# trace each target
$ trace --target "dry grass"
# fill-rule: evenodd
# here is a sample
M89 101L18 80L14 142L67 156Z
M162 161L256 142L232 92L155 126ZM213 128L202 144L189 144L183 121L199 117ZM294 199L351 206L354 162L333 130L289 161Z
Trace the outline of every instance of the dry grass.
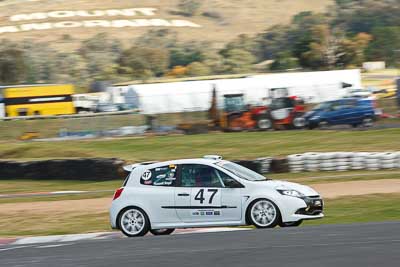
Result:
M0 5L0 25L11 25L16 24L8 21L8 16L15 14L60 10L86 10L141 7L152 7L158 9L156 18L175 19L187 19L203 26L202 28L186 28L176 29L179 35L179 39L183 41L195 40L200 41L211 41L217 44L225 43L241 33L252 34L258 33L275 24L286 24L290 22L292 16L302 11L312 11L319 12L324 10L334 2L330 0L283 0L279 1L273 0L233 0L229 1L217 0L204 0L199 14L189 18L177 15L172 15L171 11L175 10L179 0L162 1L150 0L143 0L138 3L126 0L102 0L100 6L98 1L78 0L63 1L49 0L32 1L10 1L9 5ZM36 31L31 32L2 34L1 37L10 38L17 40L24 38L31 38L52 43L56 48L69 51L76 48L80 41L100 32L106 32L125 43L145 33L150 28L125 28L119 29L95 28ZM218 20L206 17L200 14L207 11L218 12L222 18ZM63 34L70 34L73 39L67 42L60 41Z

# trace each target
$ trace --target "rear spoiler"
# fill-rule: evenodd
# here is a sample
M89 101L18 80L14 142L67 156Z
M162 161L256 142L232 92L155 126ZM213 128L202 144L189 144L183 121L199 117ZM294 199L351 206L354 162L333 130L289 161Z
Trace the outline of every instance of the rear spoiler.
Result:
M147 161L149 162L145 162L133 164L123 166L123 169L128 172L131 172L132 171L139 166L148 165L155 163L157 163L157 161Z

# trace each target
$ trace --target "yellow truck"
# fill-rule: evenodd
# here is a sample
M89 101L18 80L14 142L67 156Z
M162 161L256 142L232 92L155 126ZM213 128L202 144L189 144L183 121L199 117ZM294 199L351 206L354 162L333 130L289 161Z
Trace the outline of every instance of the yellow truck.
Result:
M43 116L60 115L75 114L76 112L73 103L72 96L74 93L74 86L69 84L39 84L37 85L21 85L1 87L5 109L6 117L25 116Z

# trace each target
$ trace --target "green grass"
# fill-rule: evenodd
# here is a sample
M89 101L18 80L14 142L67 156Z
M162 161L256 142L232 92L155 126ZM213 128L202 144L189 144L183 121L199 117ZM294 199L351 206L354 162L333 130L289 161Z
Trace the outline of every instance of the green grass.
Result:
M88 191L109 190L118 188L122 184L122 180L106 181L97 182L87 181L83 181L47 180L0 180L0 194L16 194L38 192L66 191Z
M375 195L370 195L354 197L348 197L337 199L327 199L325 202L325 218L321 220L309 221L305 225L335 224L354 223L389 221L395 221L400 220L400 194L373 194Z
M110 231L107 212L91 212L89 207L85 214L80 213L38 214L33 211L28 210L21 214L17 213L12 215L2 214L0 208L0 236L7 237L17 236L38 235L69 234L102 231ZM354 197L348 197L337 199L325 199L325 218L313 221L306 221L304 225L338 224L389 221L395 221L400 220L400 194L378 194Z
M320 152L327 151L377 151L394 150L400 148L400 129L387 129L383 130L353 131L310 131L306 130L302 131L245 132L239 133L215 133L199 135L173 136L155 136L131 138L57 142L8 142L0 143L0 159L35 159L88 157L115 157L133 161L160 160L197 157L207 154L218 154L230 159L251 159L268 156L283 156L294 153L300 153L312 151Z
M54 201L73 200L91 199L100 198L108 198L111 200L114 192L109 191L111 192L100 192L84 194L69 194L63 195L41 196L22 197L10 198L0 198L0 204L17 203L22 203L43 202L50 202Z

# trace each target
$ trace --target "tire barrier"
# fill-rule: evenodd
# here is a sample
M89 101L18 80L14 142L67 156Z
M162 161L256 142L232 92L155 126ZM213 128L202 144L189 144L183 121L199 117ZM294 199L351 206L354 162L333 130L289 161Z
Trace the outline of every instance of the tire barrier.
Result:
M311 152L289 155L287 158L290 171L294 173L306 171L312 172L319 171L337 171L360 170L372 170L389 169L400 168L400 152L327 152L323 153Z
M24 162L8 161L0 161L0 179L22 179L45 180L80 180L95 181L118 180L123 179L126 174L123 169L124 161L118 159L96 158L89 159L70 159L48 160Z

